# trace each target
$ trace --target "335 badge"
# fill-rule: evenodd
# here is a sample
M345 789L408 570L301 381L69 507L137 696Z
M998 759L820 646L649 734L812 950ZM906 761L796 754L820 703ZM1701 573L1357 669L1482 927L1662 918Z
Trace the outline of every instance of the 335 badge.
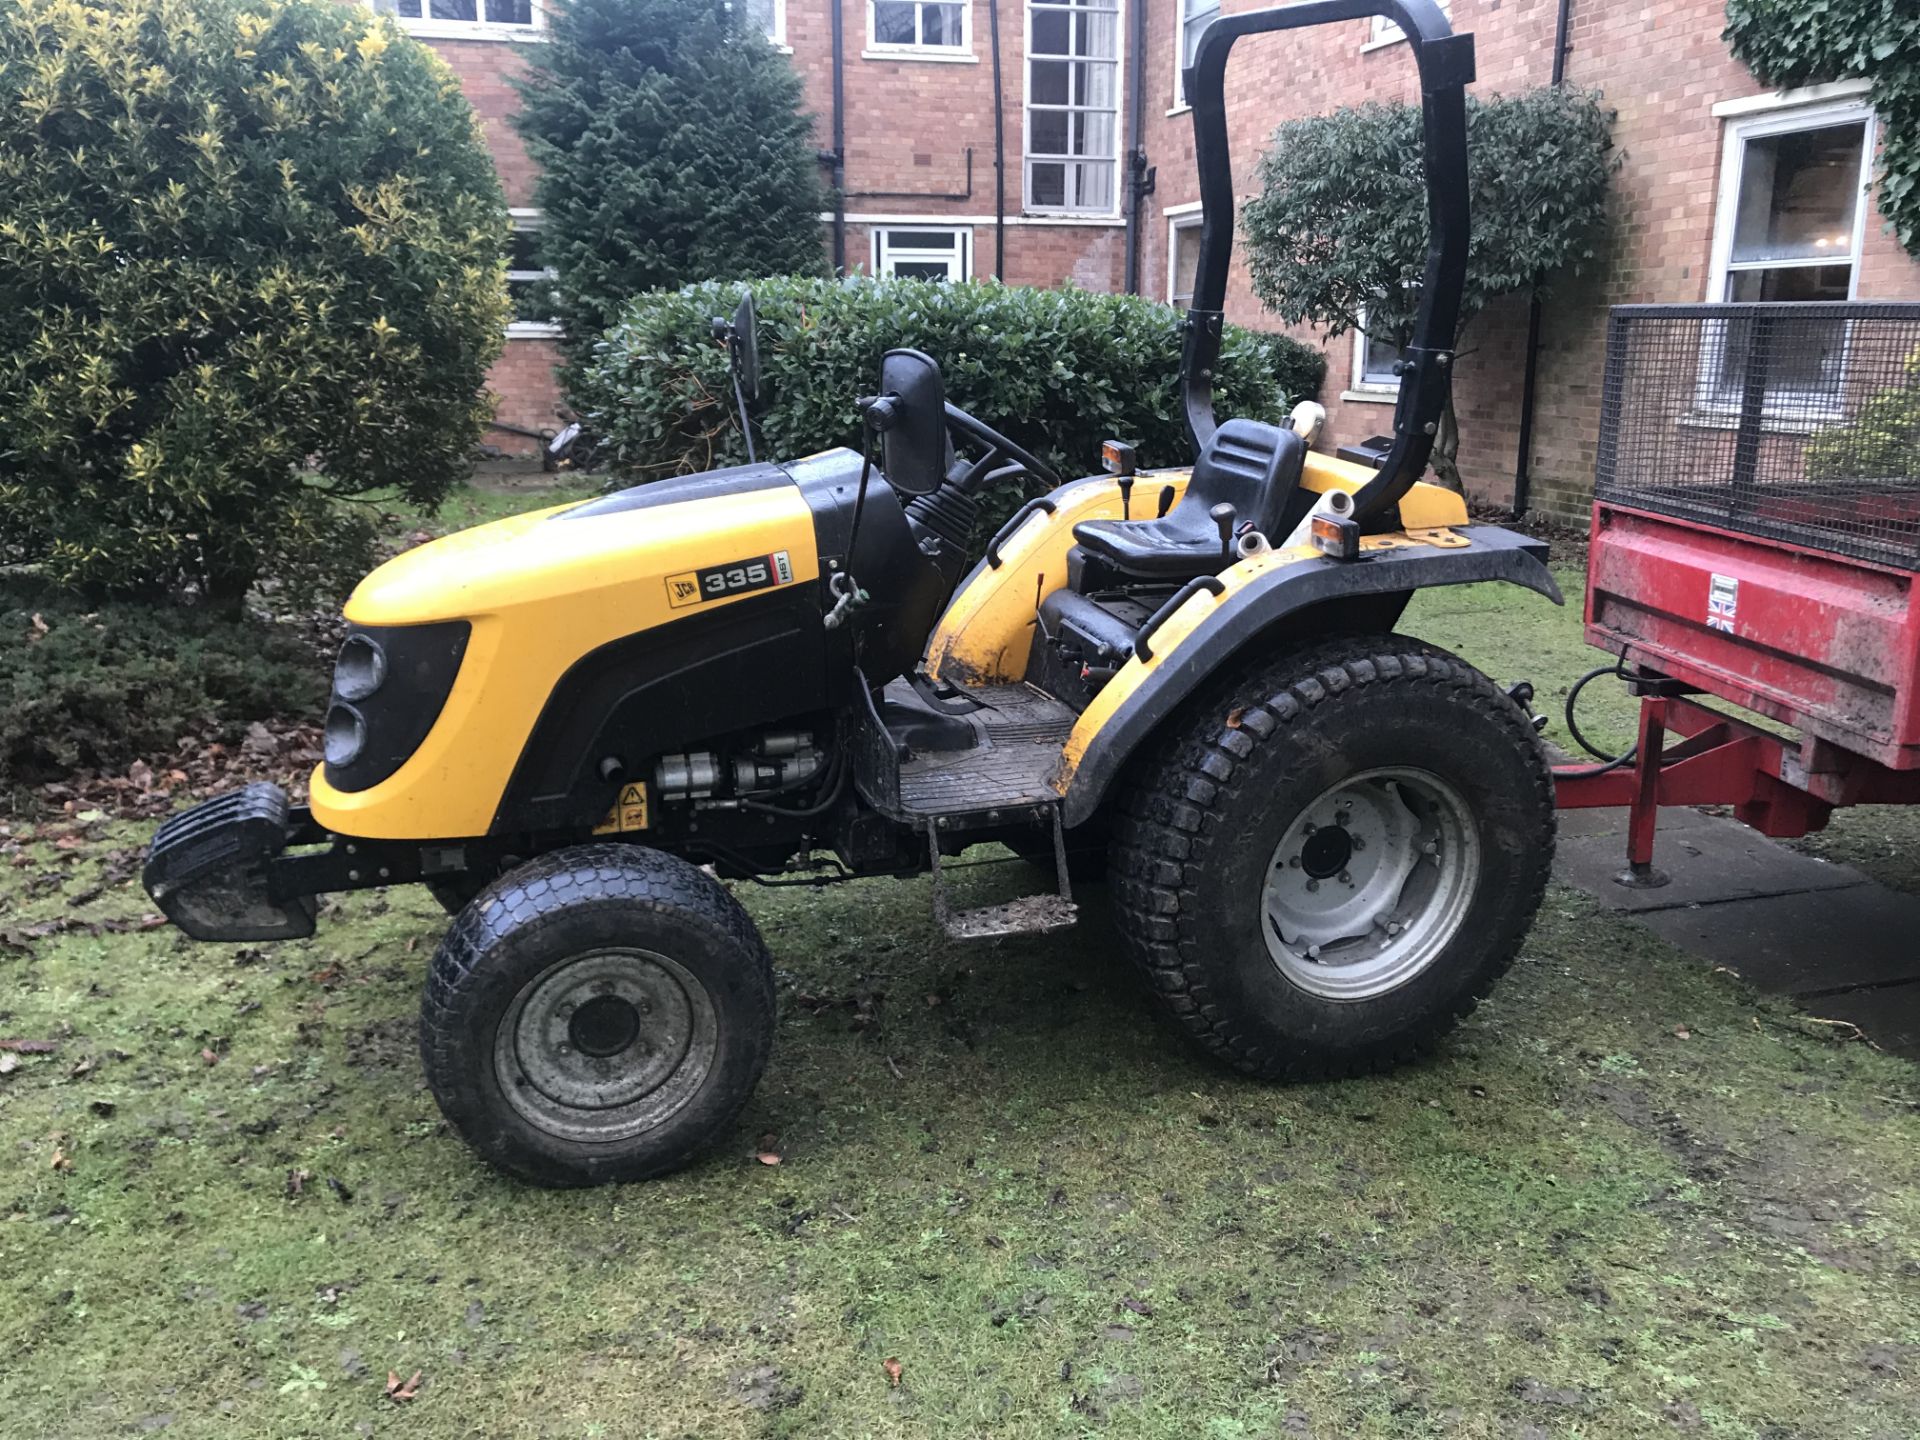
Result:
M783 550L666 577L667 598L671 608L679 608L791 583L794 575L788 551Z

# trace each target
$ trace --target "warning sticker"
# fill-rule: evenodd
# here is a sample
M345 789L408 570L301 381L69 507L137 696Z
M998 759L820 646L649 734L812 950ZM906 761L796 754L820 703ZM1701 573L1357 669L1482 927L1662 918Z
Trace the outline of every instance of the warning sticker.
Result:
M1736 627L1739 584L1737 577L1715 573L1711 575L1706 621L1708 628L1732 634Z
M646 785L636 782L623 786L619 796L603 821L593 829L592 834L605 834L644 830L649 826L648 803Z
M665 578L670 608L678 608L770 587L791 584L794 577L789 553L785 550L689 572L684 572Z

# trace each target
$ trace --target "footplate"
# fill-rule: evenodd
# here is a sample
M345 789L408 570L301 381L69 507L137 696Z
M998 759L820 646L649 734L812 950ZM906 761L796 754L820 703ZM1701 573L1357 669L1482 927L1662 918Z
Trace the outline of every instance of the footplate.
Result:
M251 941L303 938L315 932L316 901L312 894L276 900L269 891L269 865L285 848L292 830L291 810L285 793L275 784L256 783L205 802L168 820L155 834L142 875L144 887L167 918L188 935L199 940Z
M1043 893L973 908L953 909L942 870L937 820L928 823L928 839L932 861L933 903L936 921L950 938L964 941L1050 933L1070 928L1077 923L1078 907L1072 900L1060 812L1056 805L1048 810L1059 893Z

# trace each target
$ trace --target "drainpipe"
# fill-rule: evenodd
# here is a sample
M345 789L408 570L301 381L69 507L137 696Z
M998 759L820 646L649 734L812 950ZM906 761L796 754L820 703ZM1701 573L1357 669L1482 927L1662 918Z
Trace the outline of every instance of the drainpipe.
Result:
M1530 299L1514 486L1513 510L1516 516L1525 515L1529 507L1531 480L1531 455L1537 394L1537 376L1543 306L1537 294ZM1571 0L1558 0L1550 84L1556 89L1564 83Z
M836 275L846 274L846 154L844 72L844 0L830 0L831 34L831 107L832 149L821 157L829 164L834 204L832 240L834 270Z
M1006 215L1006 166L1002 69L1002 55L999 21L999 0L988 0L994 117L995 221L995 278L1004 280Z
M1124 290L1129 294L1139 294L1139 258L1140 214L1143 200L1149 192L1146 176L1146 155L1143 140L1144 114L1144 72L1147 0L1133 0L1130 64L1127 84L1130 94L1129 138L1126 165L1127 204L1125 222Z

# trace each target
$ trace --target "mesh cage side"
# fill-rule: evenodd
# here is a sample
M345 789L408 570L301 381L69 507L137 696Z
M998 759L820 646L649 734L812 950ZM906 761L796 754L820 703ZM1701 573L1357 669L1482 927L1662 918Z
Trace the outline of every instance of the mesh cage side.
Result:
M1595 498L1908 570L1920 570L1920 304L1828 303L1617 306L1610 314Z

